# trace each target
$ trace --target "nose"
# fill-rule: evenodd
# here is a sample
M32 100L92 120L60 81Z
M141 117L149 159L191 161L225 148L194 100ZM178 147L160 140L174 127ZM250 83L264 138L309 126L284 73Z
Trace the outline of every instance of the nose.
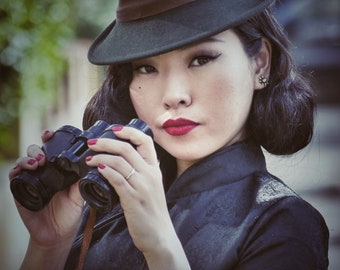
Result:
M167 110L172 109L177 109L177 108L190 106L192 102L192 98L190 88L190 81L188 76L184 73L185 74L177 74L172 76L168 76L168 79L167 79L163 89L164 91L163 101L163 105Z

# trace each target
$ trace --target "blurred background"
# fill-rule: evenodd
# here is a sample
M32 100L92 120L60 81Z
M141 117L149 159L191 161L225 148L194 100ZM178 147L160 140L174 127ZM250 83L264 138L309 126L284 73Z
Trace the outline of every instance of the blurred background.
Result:
M33 143L41 145L40 136L43 129L56 129L61 126L67 124L81 128L82 113L86 103L99 86L106 68L91 66L87 60L87 51L91 41L115 16L116 0L60 0L56 1L44 0L2 0L0 4L0 269L18 269L27 247L28 234L16 211L10 191L7 176L17 157L25 154L26 147ZM340 269L340 144L340 1L336 0L321 1L315 0L281 0L275 7L275 12L278 19L285 27L291 41L294 58L302 71L309 75L317 94L317 108L315 134L313 141L307 148L293 156L287 157L275 157L266 153L269 170L285 181L323 214L330 230L330 270Z

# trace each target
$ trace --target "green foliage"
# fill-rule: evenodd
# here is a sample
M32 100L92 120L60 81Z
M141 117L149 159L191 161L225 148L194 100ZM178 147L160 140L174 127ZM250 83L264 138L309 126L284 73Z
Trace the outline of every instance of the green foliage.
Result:
M35 1L31 0L13 1L8 0L8 6L7 19L4 26L0 26L5 33L1 35L7 42L7 46L1 56L1 61L19 71L20 75L21 89L25 90L25 94L31 94L26 92L34 91L36 96L45 92L49 92L56 87L58 79L63 72L65 67L64 51L65 43L73 34L72 30L71 11L71 0L48 1L44 0Z
M76 26L77 36L83 38L88 38L92 39L96 36L112 21L115 16L115 9L117 5L118 0L95 0L97 1L89 0L76 0L77 20Z
M18 153L19 121L19 110L25 111L25 108L34 107L41 109L51 106L58 88L67 68L66 63L66 58L67 43L73 38L93 38L111 21L115 14L116 0L32 0L1 0L0 9L0 161L17 157Z
M1 107L0 126L0 160L6 158L12 158L17 156L18 148L18 116L20 104L20 99L25 96L28 103L23 106L36 106L40 107L49 102L47 97L52 96L55 92L58 86L59 81L64 72L66 67L66 63L64 53L66 44L74 35L74 16L72 16L74 8L73 0L60 0L56 1L40 0L23 0L17 1L7 0L3 0L0 7L0 72L1 77L0 84L0 103Z

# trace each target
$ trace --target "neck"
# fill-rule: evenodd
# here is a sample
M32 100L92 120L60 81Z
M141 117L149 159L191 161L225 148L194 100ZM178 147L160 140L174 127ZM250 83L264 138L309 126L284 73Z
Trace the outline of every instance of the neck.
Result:
M183 173L183 172L194 164L198 162L200 160L180 160L178 159L176 160L177 164L177 177Z

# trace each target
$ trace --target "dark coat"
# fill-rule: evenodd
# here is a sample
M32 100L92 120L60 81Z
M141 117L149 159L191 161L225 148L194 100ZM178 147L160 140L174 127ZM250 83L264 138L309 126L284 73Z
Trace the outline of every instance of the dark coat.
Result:
M250 142L243 142L222 149L191 167L175 180L166 194L170 215L179 238L183 246L192 269L216 270L221 269L253 270L258 269L306 270L317 269L327 269L328 230L323 218L312 206L303 200L281 181L268 173L266 169L264 156L259 146ZM142 253L135 247L129 234L121 208L117 206L112 212L97 218L92 242L85 261L85 269L141 269L144 261ZM82 237L81 232L71 250L65 269L75 269L77 265Z

